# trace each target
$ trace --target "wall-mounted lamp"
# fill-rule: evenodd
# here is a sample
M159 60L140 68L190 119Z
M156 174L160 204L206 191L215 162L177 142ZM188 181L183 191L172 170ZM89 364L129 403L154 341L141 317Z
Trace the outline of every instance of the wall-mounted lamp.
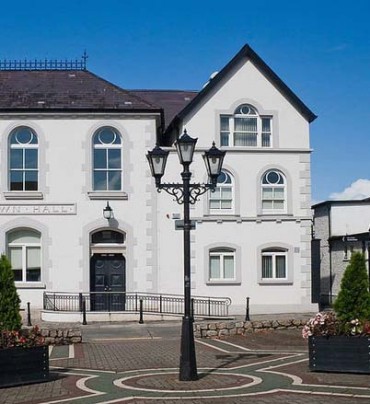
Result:
M103 210L103 217L108 220L112 219L113 217L113 210L110 206L108 201L107 204L105 208Z

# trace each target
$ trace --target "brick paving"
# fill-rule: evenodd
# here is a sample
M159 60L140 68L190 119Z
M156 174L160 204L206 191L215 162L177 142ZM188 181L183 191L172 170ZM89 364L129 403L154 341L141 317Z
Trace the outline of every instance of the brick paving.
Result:
M335 404L370 403L370 375L341 374L309 372L307 360L307 342L302 339L299 330L280 330L230 337L220 340L201 340L196 345L199 380L194 382L178 382L178 367L180 348L179 338L166 338L165 334L158 338L148 339L138 338L92 341L75 345L74 358L59 358L64 353L56 348L50 359L51 377L48 382L24 386L0 389L0 404L76 403L80 404L117 403L167 404L184 402L189 404L208 403L264 403Z

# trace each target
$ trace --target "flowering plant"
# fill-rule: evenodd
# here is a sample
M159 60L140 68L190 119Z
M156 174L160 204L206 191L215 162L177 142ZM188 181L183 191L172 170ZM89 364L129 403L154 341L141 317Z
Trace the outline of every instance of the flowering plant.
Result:
M0 330L0 349L4 349L16 347L23 347L23 348L39 346L44 345L45 338L41 334L40 330L38 326L35 326L31 329L23 329L19 331L14 330L12 331L4 330Z
M358 319L354 319L346 322L338 320L334 312L332 310L327 312L319 312L314 317L309 320L302 330L302 337L307 338L310 336L321 336L344 335L370 336L370 321L362 321Z

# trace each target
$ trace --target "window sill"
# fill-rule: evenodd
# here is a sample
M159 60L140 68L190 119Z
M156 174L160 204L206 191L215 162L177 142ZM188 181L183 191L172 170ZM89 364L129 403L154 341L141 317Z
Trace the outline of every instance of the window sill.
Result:
M41 200L45 197L43 197L43 193L39 191L10 191L6 192L2 192L5 199L10 200Z
M293 283L293 281L285 279L283 280L270 279L272 280L261 280L258 282L260 286L261 285L292 285Z
M241 285L241 282L236 280L216 280L211 280L213 281L208 280L206 283L207 286L213 286L218 285L222 286L233 285Z
M128 200L128 195L126 192L120 191L91 191L87 193L90 200Z
M240 215L233 213L235 212L229 211L225 211L219 210L221 211L210 211L206 214L203 216L210 217L215 217L220 216L225 217L240 217Z
M293 216L293 214L289 213L288 213L285 211L265 211L267 212L262 212L257 215L260 216L270 216L268 217L275 216Z
M17 289L46 289L46 285L44 283L40 282L15 282L15 285Z

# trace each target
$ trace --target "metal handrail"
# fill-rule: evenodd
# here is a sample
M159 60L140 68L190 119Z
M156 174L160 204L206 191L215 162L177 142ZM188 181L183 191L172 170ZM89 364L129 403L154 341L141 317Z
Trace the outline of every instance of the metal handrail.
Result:
M138 292L96 292L78 293L56 292L44 292L44 310L68 312L82 311L83 301L87 312L97 311L102 312L115 312L119 311L140 312L140 299L142 302L142 308L143 312L164 314L181 315L184 313L184 297L181 295ZM231 299L227 297L216 297L194 296L192 299L192 305L193 315L199 317L228 317L228 309L231 303Z

